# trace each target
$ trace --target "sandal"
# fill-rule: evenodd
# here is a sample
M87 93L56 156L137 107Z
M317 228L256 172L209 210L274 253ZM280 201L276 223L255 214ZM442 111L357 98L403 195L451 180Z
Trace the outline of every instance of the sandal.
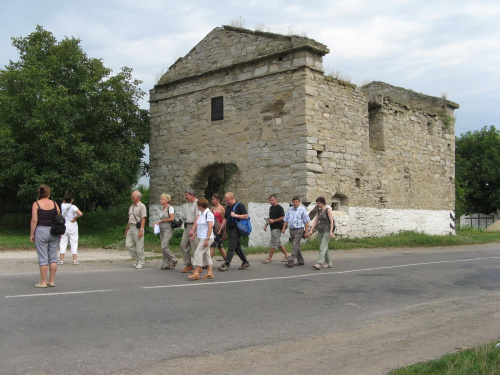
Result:
M327 264L323 265L323 268L332 268L333 266L333 264L331 263L325 263Z
M281 262L288 262L288 258L286 257L284 257Z
M267 264L271 263L273 261L268 258L267 258L263 260L262 259L262 263Z
M212 274L209 274L202 276L201 279L214 279L214 275Z
M321 264L318 263L318 264L313 265L313 268L317 270L320 270L321 268Z
M174 261L176 262L171 262L171 266L170 267L171 269L175 269L176 265L177 267L178 261Z
M55 287L55 283L47 283L47 287Z
M36 286L34 287L39 288L47 288L47 285L43 285L39 283L34 285Z
M75 265L79 265L79 262L77 261L75 261L71 264Z
M161 270L165 270L170 268L168 267L162 266L158 269Z
M199 280L199 275L191 274L193 275L188 276L188 279L193 280Z

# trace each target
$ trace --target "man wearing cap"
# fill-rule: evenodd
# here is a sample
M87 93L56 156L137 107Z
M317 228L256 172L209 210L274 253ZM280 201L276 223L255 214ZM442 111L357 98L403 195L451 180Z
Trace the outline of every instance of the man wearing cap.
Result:
M186 211L186 219L184 225L184 230L180 246L185 267L181 272L184 273L188 273L194 270L191 259L198 245L199 239L193 234L194 225L199 215L199 211L197 207L197 203L198 199L196 198L194 189L189 188L185 190L185 197L188 203Z

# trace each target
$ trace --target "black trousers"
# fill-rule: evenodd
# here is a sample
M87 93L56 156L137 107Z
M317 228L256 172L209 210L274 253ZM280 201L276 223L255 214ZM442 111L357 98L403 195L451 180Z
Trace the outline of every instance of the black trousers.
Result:
M239 231L236 227L234 228L228 228L227 231L229 234L229 246L227 254L225 261L226 265L230 265L235 252L243 263L248 263L247 259L241 248L240 241L240 235Z

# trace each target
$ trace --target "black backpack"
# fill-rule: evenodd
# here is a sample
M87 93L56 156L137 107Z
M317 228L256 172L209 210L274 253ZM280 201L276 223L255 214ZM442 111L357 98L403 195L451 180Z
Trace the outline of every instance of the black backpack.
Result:
M53 235L62 235L64 234L66 230L65 221L65 217L62 215L57 214L54 216L54 220L51 227L50 233ZM67 214L68 209L70 208L67 208L65 214Z
M62 235L65 233L66 229L65 222L65 218L61 215L57 214L56 216L55 214L54 220L51 227L50 233L53 235Z

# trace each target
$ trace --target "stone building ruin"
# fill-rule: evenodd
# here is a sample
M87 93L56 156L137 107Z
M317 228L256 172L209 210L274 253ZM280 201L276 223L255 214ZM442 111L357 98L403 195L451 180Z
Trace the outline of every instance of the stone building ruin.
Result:
M285 209L295 194L311 209L316 198L321 195L332 205L339 235L354 237L378 236L409 230L438 235L454 234L455 170L454 110L460 106L445 99L420 94L381 82L373 82L361 87L324 75L322 57L330 51L326 46L307 37L282 35L225 26L215 28L185 56L174 63L150 92L151 133L150 142L150 214L154 217L158 214L160 193L166 192L172 195L174 205L182 209L185 188L194 187L198 196L210 196L212 192L232 191L248 207L254 228L249 245L267 245L269 238L262 230L269 206L268 196L275 192Z

